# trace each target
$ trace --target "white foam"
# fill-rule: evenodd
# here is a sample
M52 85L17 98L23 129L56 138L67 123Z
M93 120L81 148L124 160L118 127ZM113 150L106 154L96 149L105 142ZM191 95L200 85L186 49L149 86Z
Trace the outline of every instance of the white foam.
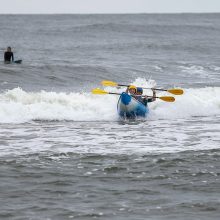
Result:
M187 66L179 66L179 67L184 74L184 75L189 76L196 76L200 78L206 79L208 77L210 81L211 77L213 80L216 79L216 75L220 69L218 66L214 66L205 67L197 65L189 65L191 66L185 65Z
M32 92L26 92L19 88L15 88L4 93L0 95L0 123L19 123L26 122L32 120L64 120L85 121L108 120L110 119L113 120L117 118L117 114L115 110L115 103L117 103L117 97L112 95L100 96L89 93L65 93L47 92L43 91L34 93Z
M185 89L184 91L184 95L180 96L175 96L176 101L173 103L169 103L158 100L158 101L151 104L151 115L155 118L163 118L168 119L168 118L172 119L179 118L185 118L193 116L210 116L219 115L220 113L220 100L219 96L220 92L220 87L205 87L207 88ZM162 93L159 95L166 95L168 94Z
M207 76L208 76L208 72L206 71L205 70L203 66L192 65L190 66L179 66L179 67L182 71L182 72L192 75Z
M41 91L39 92L26 92L20 88L16 88L0 94L0 123L20 123L35 120L62 120L85 121L101 121L105 120L110 121L118 120L117 109L116 109L118 97L117 95L93 95L90 93L61 93ZM162 118L167 119L184 118L194 116L201 116L220 115L220 100L219 96L220 92L220 87L206 87L208 88L185 89L184 95L180 96L175 96L176 100L174 103L170 103L159 100L149 104L150 110L150 117L154 119ZM148 81L141 79L137 79L133 84L140 86L150 87L155 86L155 81ZM116 91L120 92L125 90L125 88L109 88L106 90ZM167 93L161 93L157 95L172 95Z

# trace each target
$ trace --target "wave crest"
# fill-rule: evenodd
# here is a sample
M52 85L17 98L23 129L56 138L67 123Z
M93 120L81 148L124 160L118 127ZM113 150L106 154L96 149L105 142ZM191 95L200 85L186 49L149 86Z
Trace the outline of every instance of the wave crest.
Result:
M105 120L110 121L118 120L116 107L117 105L118 96L112 95L93 95L90 93L69 93L59 92L61 93L44 91L36 92L26 92L20 88L16 88L0 94L0 123L21 123L33 120L61 120L84 121L101 121ZM220 87L208 87L206 88L196 88L185 89L184 95L180 96L176 96L176 101L173 103L168 103L160 100L149 104L150 112L150 118L155 119L163 118L164 119L169 119L184 118L194 116L199 116L220 115L220 100L218 96L220 93ZM124 90L124 88L109 88L111 87L105 89L119 92ZM142 81L136 80L133 84L141 85L144 86ZM157 95L159 96L169 95L164 92ZM150 82L152 86L155 83Z

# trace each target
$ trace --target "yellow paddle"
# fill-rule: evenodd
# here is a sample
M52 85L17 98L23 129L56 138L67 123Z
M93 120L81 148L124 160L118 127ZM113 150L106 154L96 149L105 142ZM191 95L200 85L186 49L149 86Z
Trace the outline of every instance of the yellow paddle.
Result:
M116 93L108 92L104 90L98 89L100 88L96 88L92 90L92 94L97 94L102 95L109 94L113 94L120 95L120 93Z
M97 94L101 95L110 94L121 95L121 93L114 93L105 91L98 88L92 90L92 94ZM160 99L166 102L174 102L175 100L175 98L171 96L162 96L160 97L154 97L159 99ZM148 97L152 97L154 96L146 96ZM145 97L145 96L141 96L144 97Z
M181 95L183 94L183 90L181 89L171 89L165 90L167 89L162 89L152 88L155 90L162 91L166 91L172 94L177 95ZM118 86L123 86L127 87L130 85L119 84L115 82L111 81L107 81L105 80L100 83L104 86L113 86L111 87ZM145 89L152 89L150 88L142 88Z

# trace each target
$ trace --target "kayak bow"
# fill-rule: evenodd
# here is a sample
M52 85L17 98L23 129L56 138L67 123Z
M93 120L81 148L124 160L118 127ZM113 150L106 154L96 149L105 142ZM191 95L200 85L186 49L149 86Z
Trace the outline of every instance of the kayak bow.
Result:
M130 119L140 117L146 117L149 112L149 111L148 107L147 107L133 97L128 94L124 92L120 95L118 102L117 107L117 108L119 116L123 118L128 118Z

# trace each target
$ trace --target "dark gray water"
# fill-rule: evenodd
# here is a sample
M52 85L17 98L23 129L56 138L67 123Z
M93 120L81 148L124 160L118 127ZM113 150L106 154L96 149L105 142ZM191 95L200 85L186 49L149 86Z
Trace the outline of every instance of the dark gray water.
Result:
M220 219L220 172L220 101L219 97L220 91L220 14L144 15L0 15L0 47L2 54L8 45L12 46L16 59L23 59L23 63L7 65L0 62L0 219L11 219L15 220L26 219L128 219L132 220L147 219L159 220L164 219ZM175 103L167 103L159 100L149 105L150 113L147 119L135 121L119 121L116 109L118 96L97 96L90 93L91 88L100 87L101 80L111 80L121 83L130 83L147 87L155 86L169 88L176 86L184 89L184 95L175 97ZM108 87L107 91L120 92L124 88L112 88ZM168 93L158 93L158 95L172 95Z

